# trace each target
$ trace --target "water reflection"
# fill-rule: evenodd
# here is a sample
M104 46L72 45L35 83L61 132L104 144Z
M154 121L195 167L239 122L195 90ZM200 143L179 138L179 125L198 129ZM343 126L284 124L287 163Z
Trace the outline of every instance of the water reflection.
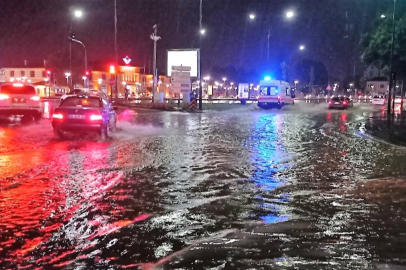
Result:
M252 146L251 160L255 168L251 173L252 175L249 181L253 181L263 192L264 196L256 196L260 201L259 208L262 213L268 213L265 215L261 215L260 218L266 223L272 223L289 220L287 216L279 216L279 205L272 203L267 199L268 193L285 184L282 179L277 174L289 167L289 163L286 163L286 151L281 140L278 138L281 136L282 122L282 116L278 114L262 114L256 119L253 130L251 134L250 140L255 142ZM280 202L286 202L288 197L285 193L280 200Z

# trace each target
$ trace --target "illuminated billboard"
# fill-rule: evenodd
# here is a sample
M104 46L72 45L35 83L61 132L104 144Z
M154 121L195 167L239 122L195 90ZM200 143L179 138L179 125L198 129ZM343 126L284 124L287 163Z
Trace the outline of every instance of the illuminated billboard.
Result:
M191 67L190 76L193 77L198 77L199 75L199 62L200 56L199 49L177 49L175 50L167 50L167 76L171 76L172 70L172 66L184 66Z

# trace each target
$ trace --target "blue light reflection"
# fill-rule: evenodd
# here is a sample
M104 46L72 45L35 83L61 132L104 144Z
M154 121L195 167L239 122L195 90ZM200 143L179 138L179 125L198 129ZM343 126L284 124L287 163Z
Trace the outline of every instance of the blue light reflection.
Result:
M277 202L274 204L269 204L270 196L266 196L270 192L283 185L284 183L278 173L279 173L287 169L290 165L286 159L287 154L285 149L284 149L282 140L278 139L280 135L282 127L282 116L277 114L261 114L257 120L250 138L252 153L251 160L255 168L252 172L250 180L256 184L263 192L264 195L262 196L257 195L256 198L262 201L259 206L263 215L263 210L269 213L258 217L266 223L272 223L285 221L290 219L286 216L277 215L280 210L280 205L288 202L288 194L281 194L276 196L278 198L271 200ZM263 197L264 196L268 197L267 202ZM275 196L271 195L274 198Z

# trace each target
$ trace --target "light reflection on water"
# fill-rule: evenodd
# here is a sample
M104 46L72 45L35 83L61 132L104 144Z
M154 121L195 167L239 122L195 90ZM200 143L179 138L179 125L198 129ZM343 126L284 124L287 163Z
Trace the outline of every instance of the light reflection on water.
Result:
M0 265L43 268L60 267L84 269L136 268L191 269L223 268L228 269L259 269L266 264L274 269L376 269L374 258L405 265L402 228L405 224L402 214L406 209L403 194L406 183L397 179L379 180L373 179L382 175L397 176L405 172L402 151L358 136L351 129L355 112L332 112L307 114L253 111L239 114L173 114L161 113L154 115L126 114L128 122L120 123L121 131L106 143L92 142L85 139L62 142L53 141L49 135L50 128L46 122L34 132L28 128L0 129L2 143L0 181L13 179L19 184L0 190ZM25 155L17 152L23 148L32 150L35 155ZM17 157L27 165L17 166ZM8 161L13 167L4 166Z

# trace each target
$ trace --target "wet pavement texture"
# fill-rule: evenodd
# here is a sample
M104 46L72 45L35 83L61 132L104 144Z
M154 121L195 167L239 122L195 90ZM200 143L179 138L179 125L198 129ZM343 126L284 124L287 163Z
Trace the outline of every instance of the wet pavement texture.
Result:
M365 136L361 128L373 113L370 106L357 106L347 111L328 111L324 105L305 106L299 104L292 108L264 111L249 105L232 111L196 114L125 110L120 115L119 128L106 143L89 136L62 141L54 140L49 120L44 119L37 125L1 124L0 130L0 269L406 269L406 181L405 174L406 150Z

